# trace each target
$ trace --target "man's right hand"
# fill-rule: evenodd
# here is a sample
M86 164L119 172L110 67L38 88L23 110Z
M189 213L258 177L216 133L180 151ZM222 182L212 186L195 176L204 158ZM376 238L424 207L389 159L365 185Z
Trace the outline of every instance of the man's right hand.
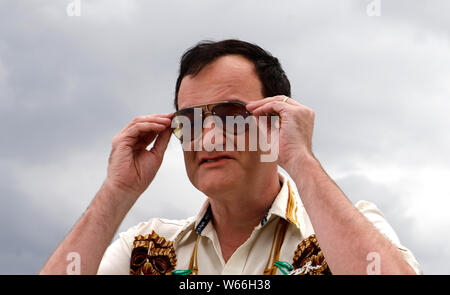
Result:
M163 114L137 117L132 121L119 133L115 136L112 142L112 151L109 159L108 176L88 208L69 234L54 252L41 270L40 274L67 274L67 256L72 252L77 253L81 259L81 265L78 271L82 274L93 274L97 273L100 262L108 245L126 214L138 197L143 193L155 176L160 166L171 135L171 120L172 114ZM156 139L155 143L150 150L145 149Z
M171 134L171 118L172 114L155 114L137 117L129 123L113 138L112 145L112 150L109 159L108 174L104 184L111 191L134 198L138 198L147 188L155 176L162 162L164 153L167 147ZM148 151L147 147L157 138L152 148Z

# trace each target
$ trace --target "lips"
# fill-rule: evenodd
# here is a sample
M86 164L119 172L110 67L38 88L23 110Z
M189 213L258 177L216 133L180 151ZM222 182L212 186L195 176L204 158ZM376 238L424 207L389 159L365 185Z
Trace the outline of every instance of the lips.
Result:
M229 159L234 159L234 158L226 154L216 154L218 155L208 156L204 156L200 158L199 166L200 165L212 163L217 163L222 160Z

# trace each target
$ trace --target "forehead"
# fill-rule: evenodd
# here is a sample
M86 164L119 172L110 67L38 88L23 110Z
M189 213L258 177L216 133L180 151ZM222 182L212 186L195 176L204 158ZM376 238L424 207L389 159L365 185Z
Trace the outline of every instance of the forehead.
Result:
M263 98L262 93L262 85L254 69L253 63L244 57L237 55L228 55L219 58L206 66L195 76L189 75L184 77L181 83L178 95L178 105L179 109L197 105L221 101L234 100L239 100L243 102L248 102Z

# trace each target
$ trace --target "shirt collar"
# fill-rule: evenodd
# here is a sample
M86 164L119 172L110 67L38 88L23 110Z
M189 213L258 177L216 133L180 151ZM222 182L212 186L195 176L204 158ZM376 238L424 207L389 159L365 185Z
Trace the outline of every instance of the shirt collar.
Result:
M303 206L300 199L293 190L288 179L285 175L278 173L281 185L281 189L276 197L270 208L261 221L257 228L264 226L270 218L274 215L284 219L294 225L300 230L300 225L299 218L301 214L301 209ZM194 220L194 230L200 235L205 227L206 227L212 218L212 213L208 198L203 204L201 209Z
M279 172L279 178L282 186L280 191L273 202L271 207L266 215L268 220L273 215L278 216L288 221L300 229L300 222L301 214L303 206L299 197L294 191L287 176Z

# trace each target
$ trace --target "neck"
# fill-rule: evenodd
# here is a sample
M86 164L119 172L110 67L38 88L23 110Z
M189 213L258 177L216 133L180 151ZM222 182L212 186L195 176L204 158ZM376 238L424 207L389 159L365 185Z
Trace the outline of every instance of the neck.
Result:
M209 196L213 217L213 223L218 236L221 247L224 260L227 261L234 251L249 238L255 226L259 224L266 213L269 209L280 190L280 186L278 173L269 177L247 181L245 185L234 187L232 191L223 192L219 195Z

